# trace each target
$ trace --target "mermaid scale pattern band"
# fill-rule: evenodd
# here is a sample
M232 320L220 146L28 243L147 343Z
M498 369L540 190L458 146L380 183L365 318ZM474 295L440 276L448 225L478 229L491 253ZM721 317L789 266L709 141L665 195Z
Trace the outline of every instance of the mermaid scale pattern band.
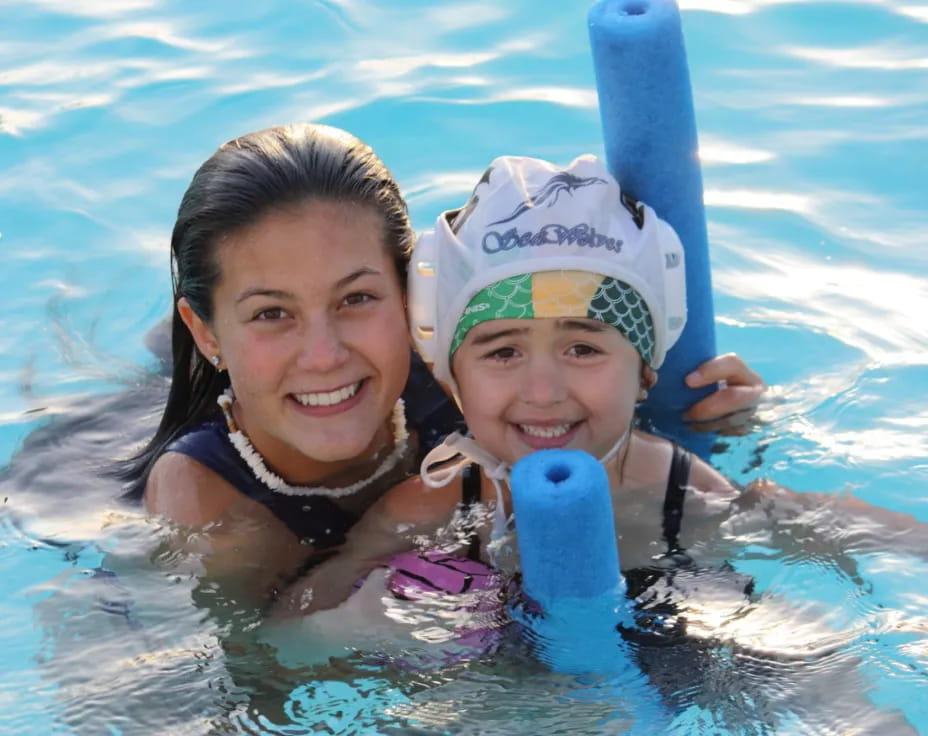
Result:
M451 355L459 348L469 330L480 323L495 319L522 319L552 317L575 317L595 319L616 327L638 351L646 362L650 362L654 353L654 331L652 317L644 301L638 292L626 283L614 278L581 271L553 271L519 275L494 283L478 292L469 303L457 328L451 344Z

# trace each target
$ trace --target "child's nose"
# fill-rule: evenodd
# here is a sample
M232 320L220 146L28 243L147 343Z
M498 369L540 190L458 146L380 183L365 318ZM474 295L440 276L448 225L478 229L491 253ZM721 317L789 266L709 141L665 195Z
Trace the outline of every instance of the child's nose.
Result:
M522 384L523 399L528 403L540 406L544 406L554 404L564 400L567 395L567 391L564 376L562 371L555 361L544 358L539 358L529 362Z

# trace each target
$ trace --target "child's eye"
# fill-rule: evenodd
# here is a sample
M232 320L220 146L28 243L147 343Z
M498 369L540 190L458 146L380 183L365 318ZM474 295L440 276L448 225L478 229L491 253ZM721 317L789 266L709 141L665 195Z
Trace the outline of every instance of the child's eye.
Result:
M511 347L502 347L491 351L485 356L490 359L503 360L509 360L517 356L515 348Z
M354 292L344 297L343 303L348 306L353 306L363 304L371 301L376 300L376 296L370 293L364 292Z
M585 357L593 355L598 355L601 351L597 348L588 344L581 344L572 345L568 350L569 354L575 357Z
M254 319L258 321L274 321L284 319L289 316L288 312L282 308L278 307L271 307L269 308L261 309L254 315Z

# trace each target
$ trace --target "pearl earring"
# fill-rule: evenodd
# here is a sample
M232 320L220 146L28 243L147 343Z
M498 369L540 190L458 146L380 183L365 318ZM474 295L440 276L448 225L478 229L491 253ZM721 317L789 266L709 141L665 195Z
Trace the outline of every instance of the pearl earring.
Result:
M641 388L638 394L637 401L642 402L646 400L648 396L648 390L645 388Z
M216 370L220 370L221 359L219 355L215 355L208 359L213 366Z

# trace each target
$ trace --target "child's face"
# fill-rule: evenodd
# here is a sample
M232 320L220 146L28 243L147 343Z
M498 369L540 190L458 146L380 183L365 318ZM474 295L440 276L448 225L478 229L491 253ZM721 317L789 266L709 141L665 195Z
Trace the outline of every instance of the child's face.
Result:
M597 320L572 318L496 319L475 325L453 357L452 365L466 422L479 444L502 460L511 464L534 450L550 448L571 448L584 450L599 458L606 454L630 425L640 386L641 360L635 348L613 327Z

